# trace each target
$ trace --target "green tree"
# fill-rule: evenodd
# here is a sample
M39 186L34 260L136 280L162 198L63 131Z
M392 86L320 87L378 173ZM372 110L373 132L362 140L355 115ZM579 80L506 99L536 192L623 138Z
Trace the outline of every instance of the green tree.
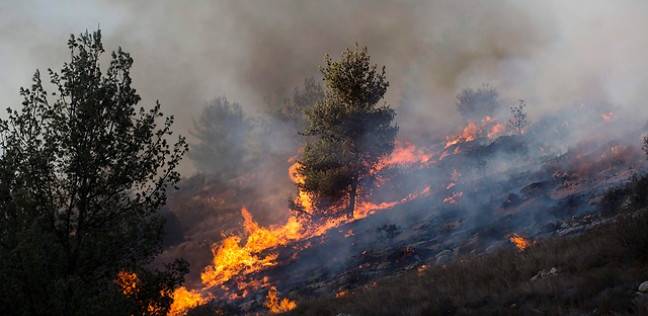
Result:
M324 99L324 89L314 78L309 77L304 80L303 88L297 87L294 89L292 99L288 99L284 100L283 104L278 107L275 114L279 119L291 122L299 130L304 130L305 112L318 102Z
M165 314L172 300L171 293L181 282L188 266L181 260L156 269L152 265L155 256L160 252L163 222L157 210L165 203L167 189L172 188L180 176L176 169L187 147L183 136L171 143L173 117L162 115L159 103L147 110L137 105L141 99L132 85L130 70L133 61L129 54L120 50L112 53L110 62L105 71L101 69L100 59L104 51L101 40L101 32L71 37L68 42L71 60L64 64L60 72L49 71L50 80L57 92L46 92L39 71L34 74L32 88L19 90L24 100L18 110L8 109L8 118L0 122L0 315L122 315ZM122 271L135 272L139 280L136 294L124 295L115 278Z
M230 102L223 96L212 101L202 112L198 120L194 121L194 129L191 133L197 138L198 142L192 145L189 154L197 169L204 173L217 176L223 179L228 179L239 175L241 170L248 167L245 163L248 159L248 140L254 125L250 119L246 117L239 104Z
M320 210L331 209L346 203L345 211L349 217L353 216L357 196L363 193L359 186L371 177L371 171L380 160L392 152L398 128L393 122L396 113L387 105L378 105L389 85L385 75L384 66L379 71L376 65L371 65L367 49L356 47L352 50L346 49L339 60L333 60L327 55L321 71L325 85L325 97L306 112L307 126L303 134L308 137L298 171L306 178L301 188L312 196Z

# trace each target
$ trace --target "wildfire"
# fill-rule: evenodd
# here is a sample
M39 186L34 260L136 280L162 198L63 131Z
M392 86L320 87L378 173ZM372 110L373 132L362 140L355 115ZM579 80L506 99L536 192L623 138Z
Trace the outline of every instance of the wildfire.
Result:
M136 274L131 272L122 271L118 272L118 273L115 281L121 289L124 295L129 296L135 294L138 290L137 284L138 282L138 278Z
M296 205L301 206L307 213L312 213L313 207L313 203L311 198L309 194L301 189L299 186L305 184L305 179L298 171L300 166L301 166L299 162L294 162L289 168L288 174L292 182L298 186L298 194L294 201Z
M190 308L203 304L214 297L206 297L201 294L213 287L219 287L226 292L224 299L234 300L247 296L250 291L268 287L268 295L265 305L272 313L286 312L295 308L297 303L286 298L282 299L278 297L276 288L269 283L265 276L262 282L247 276L278 264L278 253L271 251L277 247L282 246L294 241L302 240L323 235L329 230L346 223L366 217L379 210L389 208L410 201L430 192L430 186L419 192L413 193L399 200L376 203L361 200L357 203L353 218L349 219L345 216L327 218L314 221L306 216L291 215L283 225L261 226L253 219L252 214L244 207L240 210L243 221L244 236L228 236L218 244L212 246L212 263L203 269L200 277L204 288L199 291L191 291L184 288L178 289L173 295L179 299L172 315L181 315ZM409 143L397 142L394 152L388 157L379 163L374 173L388 166L419 163L423 164L432 162L432 154ZM307 192L299 190L294 202L309 214L313 211L313 201ZM288 173L292 182L298 185L305 183L305 178L298 173L300 162L294 162L289 168ZM295 255L303 249L310 247L311 243L309 242L293 249ZM232 281L239 293L230 290ZM353 235L352 230L348 230L344 236L349 237Z
M461 132L453 137L447 137L444 149L448 149L448 148L458 144L474 141L481 137L486 137L491 140L493 140L506 132L506 126L487 115L478 123L474 121L469 121L468 123ZM446 157L447 153L442 156Z
M407 142L396 141L394 149L389 157L385 159L378 164L378 170L388 166L409 164L413 164L417 163L422 164L427 164L431 162L433 158L433 154L422 149L416 147L414 144Z
M167 315L168 316L181 316L186 314L189 309L202 305L206 304L211 297L205 297L200 293L193 290L189 290L184 287L180 287L174 291L173 296L173 302Z
M488 132L487 137L492 140L505 133L506 131L506 127L504 124L497 122L499 123L496 123L490 128Z
M527 239L517 234L512 234L509 238L510 241L517 247L519 251L522 251L529 247L530 243Z
M167 316L182 316L186 314L189 309L205 304L212 298L211 295L204 296L197 291L189 290L184 287L176 288L171 295L173 301L167 314ZM129 296L136 294L139 290L138 283L139 283L139 279L136 273L130 272L122 271L118 273L115 281L121 289L124 295ZM147 306L147 311L154 312L159 309L153 305ZM168 293L163 291L162 294Z
M286 243L303 237L302 230L302 224L295 216L291 216L285 225L266 228L260 226L253 220L252 216L246 208L242 208L241 213L244 220L243 226L248 236L245 244L241 247L241 238L237 236L228 236L218 247L212 248L213 258L212 265L205 268L201 275L201 279L204 285L211 287L222 284L241 273L248 274L259 271L266 267L272 266L276 264L277 254L271 253L264 256L259 255L262 251L282 245Z
M278 295L277 291L275 287L271 287L268 292L265 305L271 313L275 314L280 313L284 313L292 310L297 307L297 302L293 301L286 298L280 299Z
M477 134L479 129L476 123L471 120L464 129L458 135L454 137L448 138L446 142L445 149L457 144L467 142L473 141L477 138Z

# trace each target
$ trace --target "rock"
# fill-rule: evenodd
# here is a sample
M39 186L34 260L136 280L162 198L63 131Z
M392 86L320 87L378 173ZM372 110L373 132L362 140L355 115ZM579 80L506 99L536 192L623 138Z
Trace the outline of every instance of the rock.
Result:
M442 256L437 256L436 260L436 264L441 265L442 265L446 264L450 262L452 257L450 256L452 255L440 255Z
M535 281L539 279L543 279L548 277L552 277L558 274L558 269L554 267L553 267L547 271L543 270L540 271L529 280L534 281Z
M648 293L648 281L645 281L639 285L638 290L640 292L644 293Z
M452 255L452 251L451 251L447 249L440 252L436 255L436 264L440 264L440 265L449 263L451 261Z
M498 245L494 244L486 248L484 252L488 254L494 253L495 252L499 249Z

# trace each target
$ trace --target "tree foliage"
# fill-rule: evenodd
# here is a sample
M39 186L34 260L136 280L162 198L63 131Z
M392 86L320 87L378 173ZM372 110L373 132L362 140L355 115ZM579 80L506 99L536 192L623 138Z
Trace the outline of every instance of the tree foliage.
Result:
M286 99L282 105L277 108L276 116L280 119L293 123L298 130L302 130L304 128L305 120L305 111L310 108L320 101L324 99L324 89L314 78L309 77L304 80L302 89L298 87L294 89L292 98Z
M0 121L0 252L0 315L121 315L164 314L171 302L170 293L181 281L188 268L183 261L176 261L160 271L151 267L151 263L160 250L163 222L157 211L166 202L166 191L180 179L176 168L187 148L183 136L171 143L173 118L161 114L159 102L149 110L137 106L141 98L132 86L130 71L133 61L129 54L120 50L112 53L108 68L102 72L100 60L104 52L100 31L70 37L68 44L71 58L58 73L49 69L49 78L56 92L48 93L37 70L31 88L19 90L24 100L20 109L8 110L8 118ZM140 278L138 295L125 296L115 281L116 275L121 271L135 272Z
M305 146L299 172L306 178L301 188L312 195L320 208L325 208L347 202L347 215L352 217L359 185L370 176L371 169L384 157L391 153L398 128L393 123L395 112L387 105L378 106L378 102L382 99L389 85L385 75L384 67L379 70L376 65L371 65L367 49L356 46L354 50L346 49L339 60L334 60L327 56L321 71L325 85L325 97L306 112L307 126L303 134L309 137Z
M241 106L237 103L228 101L224 96L216 99L204 108L199 118L194 123L193 135L197 138L198 142L192 145L189 154L197 169L204 173L217 176L221 178L226 179L239 175L240 169L245 167L244 161L248 159L248 142L254 123L243 112Z
M493 116L500 106L499 96L498 92L493 88L486 85L478 89L464 89L461 93L457 95L457 108L459 112L465 120L481 120L485 115Z

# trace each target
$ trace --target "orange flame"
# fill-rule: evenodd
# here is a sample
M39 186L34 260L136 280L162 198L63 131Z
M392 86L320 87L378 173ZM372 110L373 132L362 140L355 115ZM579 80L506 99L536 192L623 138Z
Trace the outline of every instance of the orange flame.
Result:
M345 289L346 290L341 290L337 292L336 291L335 297L338 298L346 297L349 293L349 291Z
M396 141L394 149L391 153L392 154L378 164L383 168L388 166L419 163L420 164L426 164L432 161L433 155L425 150L418 148L413 144L408 142L404 142Z
M462 131L461 133L454 137L448 138L446 142L445 149L457 144L467 142L474 141L477 137L477 133L480 131L476 123L471 120L467 125Z
M499 123L496 123L490 128L488 132L487 137L492 140L498 137L503 134L506 130L506 126L504 124L497 122Z
M292 182L298 186L298 195L295 199L295 204L302 207L307 213L312 213L313 209L313 203L311 198L309 194L301 189L299 186L305 184L305 177L298 172L299 167L301 166L299 162L294 162L289 168L288 174Z
M512 234L509 238L510 241L517 247L519 251L522 251L529 247L530 243L527 239L517 234Z
M266 306L273 313L284 312L295 308L296 303L287 299L279 299L275 288L270 286L266 277L263 282L245 279L246 276L263 270L278 264L278 254L269 250L295 241L323 235L329 230L349 222L363 218L379 210L389 208L412 200L430 192L429 186L420 192L410 194L400 200L377 203L359 200L353 218L349 219L345 216L321 219L316 222L307 217L291 215L283 225L260 226L253 218L251 213L245 208L241 209L245 236L228 236L218 244L212 246L212 263L202 270L201 279L204 288L200 292L183 289L177 295L182 298L179 310L187 310L193 304L203 304L208 299L199 293L218 285L226 293L224 298L232 300L246 297L250 291L261 288L269 288ZM394 153L379 163L379 168L400 164L427 163L432 162L432 155L424 150L418 149L410 143L397 143ZM307 212L313 212L313 202L308 194L300 189L294 203L300 206ZM288 174L293 183L299 185L305 183L305 178L298 173L300 162L295 162L290 166ZM232 293L226 284L231 279L241 293ZM293 248L295 254L311 246L310 242ZM350 229L345 235L349 237L353 234Z
M168 316L181 316L185 315L190 309L202 305L206 304L211 297L205 297L197 291L189 290L184 287L180 287L174 291L173 296L173 302L167 315Z
M506 126L487 115L482 120L480 124L474 121L469 121L468 123L458 135L446 138L445 150L454 145L473 141L484 136L491 140L493 140L506 132ZM445 153L444 157L449 153Z
M167 314L167 316L182 316L186 314L189 309L205 304L212 298L211 295L204 296L200 293L193 290L189 290L184 287L176 288L171 296L173 301ZM136 294L139 290L138 285L139 279L136 273L130 272L122 271L118 273L115 281L122 290L123 295L130 296ZM153 305L146 306L151 313L159 309ZM162 294L167 293L163 291Z
M265 305L271 313L275 314L288 312L296 308L298 304L294 301L290 300L286 298L280 299L278 295L277 291L275 287L271 287L268 292Z
M139 281L137 276L135 273L123 271L118 272L118 273L115 281L121 289L123 294L127 296L133 295L139 290L137 285Z

